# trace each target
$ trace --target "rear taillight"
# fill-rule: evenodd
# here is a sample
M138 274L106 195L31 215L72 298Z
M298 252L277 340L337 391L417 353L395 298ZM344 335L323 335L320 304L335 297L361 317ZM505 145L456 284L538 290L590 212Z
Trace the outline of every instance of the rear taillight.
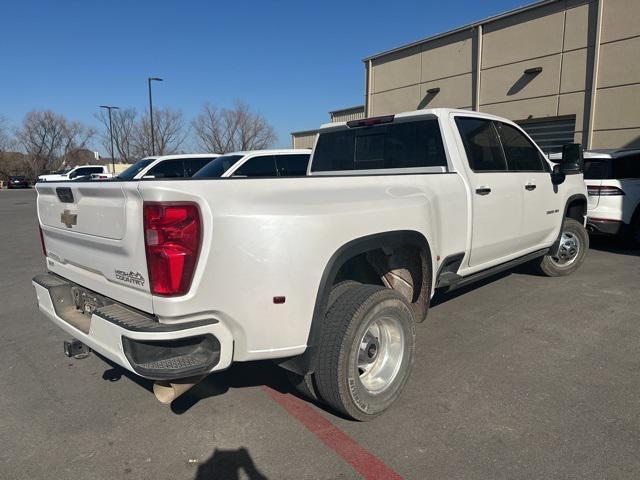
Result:
M587 186L588 195L595 196L612 196L625 195L624 191L617 187L613 186Z
M190 288L200 248L202 226L199 210L195 203L144 203L144 212L145 246L151 292L156 295L167 296L176 296L186 294Z
M39 234L41 245L42 251L44 256L47 257L47 254L44 239L42 228L39 225Z

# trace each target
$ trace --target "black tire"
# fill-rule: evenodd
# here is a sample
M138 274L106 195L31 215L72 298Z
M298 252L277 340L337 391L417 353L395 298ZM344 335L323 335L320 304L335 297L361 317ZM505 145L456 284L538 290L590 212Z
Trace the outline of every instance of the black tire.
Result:
M399 397L408 379L414 359L415 343L415 321L411 308L403 297L391 289L372 285L355 285L339 297L326 313L323 335L318 345L319 352L315 378L319 394L323 401L338 412L355 420L366 421L376 417L388 409ZM373 391L365 386L362 375L368 375L359 370L359 356L373 351L370 362L374 371L378 361L382 367L389 365L391 373L381 389ZM371 351L369 344L362 348L360 343L377 322L389 322L395 335L391 337L379 329L379 337L394 339L395 346L391 348L391 342L368 336L378 346ZM376 357L379 352L385 352L384 356ZM395 361L387 360L396 356ZM395 351L395 355L385 354Z
M328 299L327 304L327 311L333 304L337 299L345 293L352 287L357 285L361 285L360 283L353 280L344 280L332 286Z
M322 400L317 391L314 374L310 373L303 376L285 369L287 379L295 391L301 395L315 402L321 402ZM360 284L353 280L344 280L332 286L327 303L327 309L341 296L345 293L352 287Z
M561 253L557 256L546 255L539 260L537 266L540 273L550 277L555 277L569 275L579 268L583 262L589 247L589 234L581 223L571 218L565 218L562 229L562 237L567 239L568 243L561 243ZM573 250L571 247L572 241L576 251L572 254Z

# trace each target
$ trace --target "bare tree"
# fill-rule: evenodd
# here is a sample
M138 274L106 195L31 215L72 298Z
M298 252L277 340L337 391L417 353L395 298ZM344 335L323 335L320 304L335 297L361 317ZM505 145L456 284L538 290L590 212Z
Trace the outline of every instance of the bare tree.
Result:
M112 111L112 121L114 145L114 155L124 163L133 163L139 158L136 154L136 127L137 113L135 109L130 108L123 110L116 110ZM101 110L96 117L100 121L104 128L103 132L100 137L102 145L111 154L111 140L109 126L109 117L108 112Z
M45 111L32 111L25 116L22 126L17 132L17 138L27 155L32 175L36 176L47 170L57 170L67 159L72 159L77 151L85 148L95 132L92 128L87 128L79 122L70 122L63 116L49 110Z
M276 142L277 138L272 127L262 115L252 112L246 103L236 100L232 109L218 109L210 104L205 104L199 114L192 123L199 146L202 150L214 153L225 153L233 151L265 149L271 146Z
M180 148L187 138L187 133L184 122L182 113L167 108L163 109L154 109L153 113L155 153L157 155L166 155L178 152ZM149 118L149 113L145 114L136 125L135 132L135 143L134 150L137 157L140 158L151 155L153 150L151 147L151 128Z
M28 175L29 171L25 155L15 151L17 147L15 140L10 133L9 125L4 116L0 115L0 181L11 175Z

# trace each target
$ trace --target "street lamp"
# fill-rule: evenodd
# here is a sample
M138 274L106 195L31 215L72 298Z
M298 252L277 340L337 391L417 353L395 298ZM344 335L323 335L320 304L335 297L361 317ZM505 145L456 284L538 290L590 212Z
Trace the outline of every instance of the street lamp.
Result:
M115 167L114 146L113 134L112 123L112 115L111 111L115 109L116 110L120 108L116 106L101 105L100 108L106 109L108 110L109 120L110 139L111 143L112 172L115 176Z
M155 140L154 136L153 113L152 95L151 84L152 81L164 81L160 78L156 77L148 77L148 87L149 103L150 117L151 139L152 155L155 155Z

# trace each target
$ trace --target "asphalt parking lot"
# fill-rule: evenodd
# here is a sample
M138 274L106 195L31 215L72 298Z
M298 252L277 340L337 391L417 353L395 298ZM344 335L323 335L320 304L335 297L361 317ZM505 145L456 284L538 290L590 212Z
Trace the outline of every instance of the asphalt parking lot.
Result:
M441 479L640 478L640 252L614 240L592 239L592 248L583 267L572 277L550 279L531 275L524 269L499 276L458 294L434 299L428 320L417 328L417 357L412 376L403 396L391 411L371 423L349 422L292 395L281 372L269 363L240 364L208 379L167 408L154 399L150 383L132 377L95 355L82 360L68 359L61 350L66 335L37 312L31 278L44 270L35 214L35 191L0 191L0 479L72 478L181 479L319 479L374 478Z

